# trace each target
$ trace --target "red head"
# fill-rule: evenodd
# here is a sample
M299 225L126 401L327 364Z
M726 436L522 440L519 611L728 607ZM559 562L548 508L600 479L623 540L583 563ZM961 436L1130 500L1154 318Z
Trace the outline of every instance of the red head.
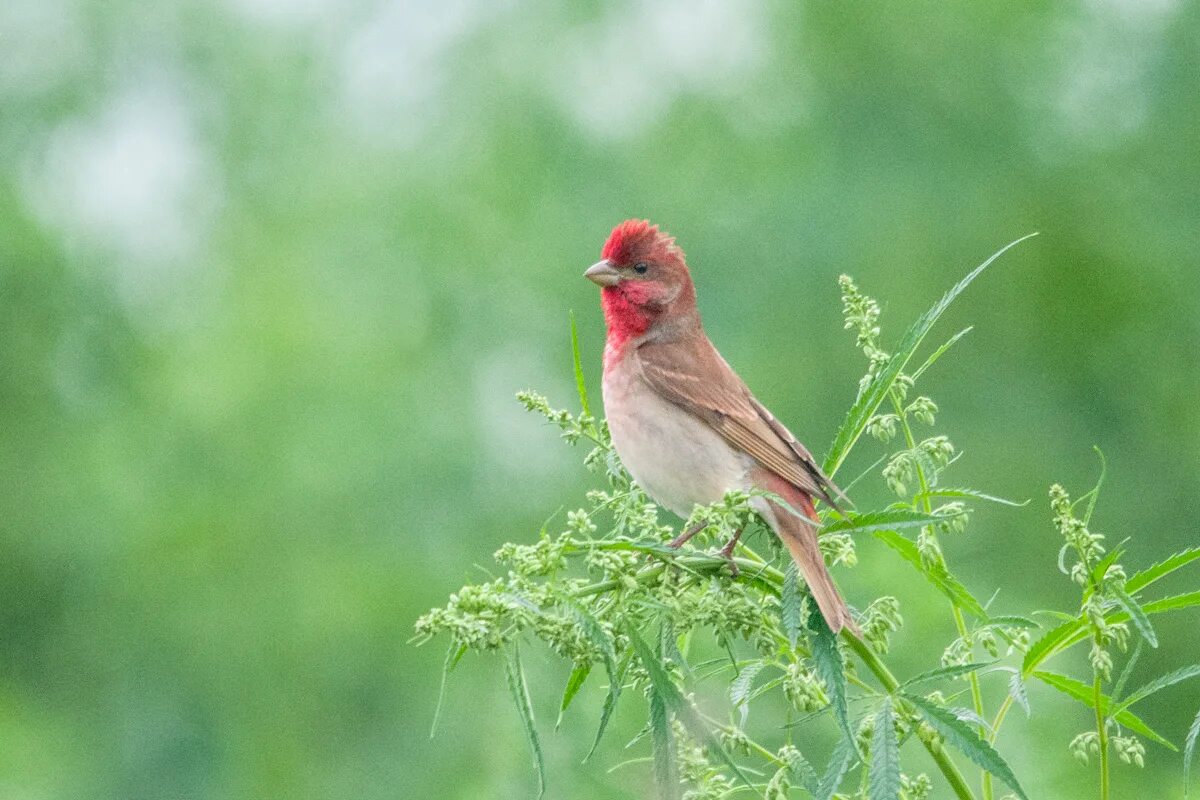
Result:
M585 276L602 287L602 302L609 331L610 344L618 348L628 340L644 334L658 322L693 315L695 310L695 293L683 253L672 237L647 221L631 219L621 223L613 229L602 250L602 260L587 270Z

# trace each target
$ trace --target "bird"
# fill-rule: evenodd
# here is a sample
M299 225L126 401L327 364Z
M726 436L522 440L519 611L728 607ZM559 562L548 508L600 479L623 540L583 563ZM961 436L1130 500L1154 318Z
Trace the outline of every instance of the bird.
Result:
M683 252L673 237L645 219L629 219L615 226L603 245L600 260L587 269L583 276L601 287L601 304L607 330L603 361L602 396L613 447L634 481L659 505L686 519L697 505L715 504L730 490L766 490L752 497L750 505L786 546L829 628L836 634L844 628L859 632L851 611L828 571L818 543L819 517L813 504L816 499L837 509L846 496L821 469L809 451L755 396L714 347L701 324L692 277ZM678 547L699 529L695 525L671 543ZM722 551L730 561L740 530Z

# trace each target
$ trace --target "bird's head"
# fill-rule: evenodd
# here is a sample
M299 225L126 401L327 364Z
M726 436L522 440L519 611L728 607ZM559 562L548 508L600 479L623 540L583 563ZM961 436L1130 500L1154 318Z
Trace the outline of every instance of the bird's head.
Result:
M671 236L645 220L630 219L617 225L610 234L602 250L602 259L584 273L587 278L602 287L602 302L610 331L639 335L664 318L674 318L693 312L695 308L695 293L684 255Z

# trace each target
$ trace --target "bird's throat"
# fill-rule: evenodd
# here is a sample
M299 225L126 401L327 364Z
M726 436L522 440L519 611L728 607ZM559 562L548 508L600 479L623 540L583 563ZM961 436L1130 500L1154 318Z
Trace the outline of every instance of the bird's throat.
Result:
M621 356L628 345L646 333L653 323L655 314L644 305L636 303L618 286L611 286L603 289L601 293L603 310L607 327L607 336L605 362L605 370Z

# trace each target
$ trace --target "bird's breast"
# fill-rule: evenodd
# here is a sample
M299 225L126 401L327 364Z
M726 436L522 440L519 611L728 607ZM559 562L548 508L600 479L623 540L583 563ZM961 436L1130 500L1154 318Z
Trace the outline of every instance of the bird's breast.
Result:
M686 518L696 504L708 504L720 500L729 489L748 489L749 457L735 451L706 423L658 394L646 381L634 356L622 359L605 370L603 385L605 409L614 446L623 463L638 484L660 505Z

